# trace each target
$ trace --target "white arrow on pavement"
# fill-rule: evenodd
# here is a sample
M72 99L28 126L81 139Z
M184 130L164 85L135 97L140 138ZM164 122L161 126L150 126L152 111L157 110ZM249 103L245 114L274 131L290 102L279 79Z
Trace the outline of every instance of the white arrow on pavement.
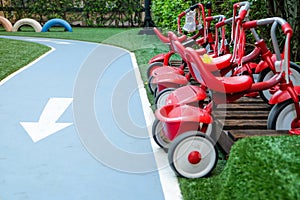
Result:
M32 138L33 142L37 142L63 129L73 124L71 123L56 123L56 122L61 116L69 106L72 103L73 99L71 98L50 98L45 107L40 117L38 122L20 122L20 123L29 135Z

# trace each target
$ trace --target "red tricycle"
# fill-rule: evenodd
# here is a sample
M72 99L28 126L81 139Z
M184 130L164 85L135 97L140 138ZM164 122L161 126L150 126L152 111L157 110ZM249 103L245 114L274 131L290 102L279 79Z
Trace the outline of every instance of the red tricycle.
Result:
M269 101L270 104L275 104L269 114L268 121L268 128L289 130L294 134L299 134L300 130L300 109L299 102L300 86L294 86L290 78L290 40L293 32L290 26L284 19L276 17L250 21L243 23L243 27L248 29L268 24L272 26L271 31L271 37L276 57L274 64L276 70L274 76L270 79L263 82L253 82L251 75L243 75L227 77L218 75L207 69L207 64L203 62L198 53L193 49L189 47L185 48L178 40L173 43L187 60L189 69L198 82L212 93L211 101L198 107L185 104L172 104L166 105L156 110L155 115L157 119L155 122L157 131L154 135L157 141L162 142L160 146L168 148L168 156L169 162L173 170L180 176L191 178L197 178L207 176L214 168L218 159L218 153L215 145L218 138L213 128L209 130L209 125L213 123L213 109L219 104L235 101L248 93L265 90L276 86L279 88ZM280 25L285 37L284 51L280 51L275 32L277 25ZM218 71L217 65L214 71Z
M233 53L217 57L213 57L211 60L211 64L206 64L207 69L211 71L217 70L221 76L228 76L228 74L235 76L241 74L247 74L252 76L253 81L260 82L264 82L272 77L276 72L274 64L276 57L267 46L264 40L260 38L255 29L243 25L242 21L246 16L247 11L249 8L249 4L245 2L234 4L234 12L239 7L241 8L238 16L222 21L216 24L216 29L232 22L233 31L233 38L234 44ZM157 109L164 105L169 104L196 104L202 100L203 93L199 91L196 86L191 85L185 86L181 88L175 87L172 88L172 75L165 75L161 76L156 76L153 81L157 86L158 88L162 88L155 98L155 104ZM244 56L245 36L245 30L250 30L256 41L255 43L255 47L252 52ZM300 85L300 67L294 63L290 61L290 77L294 84L295 85ZM268 103L273 93L278 90L278 86L277 86L249 94L246 95L251 95L255 94L255 96L259 93L263 100ZM175 33L169 32L170 44L175 53L181 54L183 60L185 61L183 54L177 51L172 42L179 39L173 34ZM254 78L254 74L258 74L258 79ZM260 59L259 63L254 62L254 60ZM216 41L218 40L217 31L216 32Z

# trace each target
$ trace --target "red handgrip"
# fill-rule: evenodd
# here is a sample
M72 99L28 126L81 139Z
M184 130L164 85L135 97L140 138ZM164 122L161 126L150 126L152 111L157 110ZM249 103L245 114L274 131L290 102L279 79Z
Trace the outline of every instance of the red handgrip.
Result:
M155 26L153 29L153 30L161 41L164 43L169 43L170 42L169 38L165 36L162 34L161 33Z
M226 25L225 21L221 21L221 22L216 23L215 28L219 28Z
M249 29L257 27L257 20L252 20L254 21L251 21L243 23L242 27L243 25L243 29Z
M185 35L181 35L183 36L178 37L178 41L181 43L187 39L187 36Z
M234 10L235 10L239 7L239 3L235 3L233 6Z
M247 14L247 10L244 9L240 12L239 17L243 20Z
M213 21L213 16L207 16L209 17L205 17L205 19L208 23L209 22Z
M186 12L183 12L179 14L178 17L181 18L186 15Z
M291 27L289 23L286 23L282 25L282 29L285 34L289 34L287 33L293 34L293 29Z

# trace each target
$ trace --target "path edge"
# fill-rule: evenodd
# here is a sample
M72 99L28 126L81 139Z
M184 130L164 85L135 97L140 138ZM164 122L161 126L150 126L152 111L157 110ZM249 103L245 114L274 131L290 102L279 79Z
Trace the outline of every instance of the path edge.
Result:
M135 74L137 82L139 93L141 99L142 107L148 132L151 145L152 149L154 153L155 160L158 168L158 172L165 200L183 200L177 177L168 164L166 168L167 154L162 149L157 146L153 140L151 140L152 136L151 131L152 133L152 124L155 118L154 114L150 107L151 105L149 101L147 95L145 87L144 89L144 84L140 73L136 58L134 53L130 52L131 60Z

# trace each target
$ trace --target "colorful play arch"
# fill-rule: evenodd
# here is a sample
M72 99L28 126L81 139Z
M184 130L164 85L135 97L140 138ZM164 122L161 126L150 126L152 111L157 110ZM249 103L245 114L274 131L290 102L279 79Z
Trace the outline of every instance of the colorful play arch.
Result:
M29 18L25 18L18 20L13 26L12 24L8 19L2 16L0 16L0 24L4 27L6 31L11 32L11 31L16 32L23 26L25 25L30 26L36 31L34 32L47 32L51 27L55 26L59 26L64 27L66 31L72 32L72 28L70 24L66 21L62 19L56 18L50 20L45 23L43 27L41 25L39 22L33 19Z
M70 24L66 21L62 19L57 18L53 18L55 19L52 19L46 22L43 27L41 31L42 32L46 32L53 26L60 26L64 27L66 31L72 32L72 28Z
M13 32L17 32L21 26L27 25L33 27L36 33L37 32L41 32L42 29L42 25L41 27L40 23L33 19L29 18L25 18L18 20L14 25L12 29Z
M6 31L11 32L12 30L12 24L11 23L7 18L0 16L0 22L5 29Z

